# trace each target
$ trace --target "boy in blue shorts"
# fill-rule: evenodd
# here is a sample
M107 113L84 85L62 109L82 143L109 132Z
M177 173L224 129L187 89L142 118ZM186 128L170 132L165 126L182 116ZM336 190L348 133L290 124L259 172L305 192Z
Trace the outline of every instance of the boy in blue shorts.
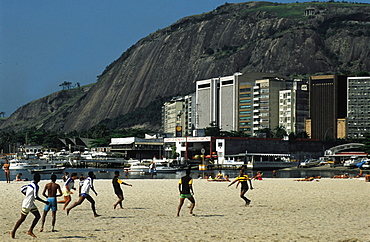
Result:
M95 206L95 202L94 200L89 194L90 189L94 192L96 196L98 195L94 188L93 183L94 174L91 170L88 174L88 177L83 181L82 186L80 184L80 193L79 200L73 204L73 205L66 209L67 215L69 215L70 210L79 205L86 199L91 203L91 207L94 215L94 217L98 217L102 215L97 214Z
M50 209L52 210L52 232L56 232L54 228L55 226L56 219L57 203L57 198L58 196L62 196L62 192L60 187L59 184L55 183L57 178L55 174L51 174L51 182L45 185L42 195L46 197L49 204L45 205L44 210L42 217L42 224L40 230L41 233L44 229L44 227L45 219L47 214ZM58 192L59 194L56 193Z

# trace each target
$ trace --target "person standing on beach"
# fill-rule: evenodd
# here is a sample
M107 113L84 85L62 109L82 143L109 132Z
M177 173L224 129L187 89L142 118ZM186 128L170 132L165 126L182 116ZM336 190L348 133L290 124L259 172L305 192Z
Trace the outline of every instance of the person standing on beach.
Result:
M76 180L78 178L77 173L72 173L70 178L67 179L64 185L62 193L63 193L64 199L63 201L58 201L58 203L64 203L63 209L61 210L65 210L69 203L70 203L71 199L71 194L73 194L72 189L75 190L77 189L74 186L74 180Z
M52 210L52 232L55 232L56 213L57 209L57 198L58 196L62 196L62 192L60 187L59 184L55 184L57 177L54 173L51 176L51 182L45 185L44 189L42 193L43 196L47 197L47 202L48 200L49 204L45 205L44 210L41 221L42 221L42 226L41 224L40 232L43 232L44 228L45 219L47 214L50 209Z
M242 169L241 168L239 176L232 182L228 185L228 187L232 185L236 182L240 182L241 186L241 188L240 197L246 202L246 206L248 206L250 204L251 200L249 200L246 196L245 198L245 194L249 189L248 183L249 181L251 191L253 189L251 180L248 175L244 174L244 170Z
M154 175L156 175L156 166L154 161L152 161L149 167L149 172L151 176L151 178L154 178Z
M19 227L24 221L29 213L30 211L35 217L27 233L29 235L33 237L37 236L33 234L33 230L36 225L41 217L39 212L34 202L36 200L40 201L46 204L50 203L47 201L45 201L38 197L38 192L39 188L38 183L41 179L40 174L36 173L35 175L34 173L34 181L26 186L25 190L23 191L22 191L25 195L22 205L21 217L20 218L16 223L13 229L10 233L10 238L15 238L15 236L16 232Z
M5 163L3 166L3 168L5 175L7 183L10 183L10 165L8 160L6 158Z
M98 195L94 188L93 183L94 174L91 170L88 174L88 176L83 182L80 193L79 200L76 202L70 207L66 209L67 215L69 215L70 210L79 205L86 199L91 203L91 207L94 215L94 217L97 217L102 216L96 213L95 202L94 200L89 194L90 189L94 192L96 196Z
M114 178L113 177L112 182L115 194L116 194L119 200L114 204L114 209L116 209L116 207L119 203L121 209L123 209L122 202L124 199L123 192L120 186L122 183L122 185L133 186L130 184L126 183L119 179L119 176L120 172L118 171L113 172L115 173Z
M190 210L190 214L193 215L193 210L195 206L195 200L193 196L194 194L193 188L192 183L193 185L193 180L190 176L190 169L186 170L186 175L180 178L178 187L180 194L180 202L178 206L177 215L176 214L177 217L180 216L180 211L184 202L185 198L187 198L189 199L191 203Z

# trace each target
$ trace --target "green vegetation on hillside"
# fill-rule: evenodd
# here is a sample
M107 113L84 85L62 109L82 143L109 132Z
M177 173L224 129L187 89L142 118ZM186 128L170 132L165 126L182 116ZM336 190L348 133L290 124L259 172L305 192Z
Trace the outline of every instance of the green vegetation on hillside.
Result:
M246 18L250 12L255 12L259 12L258 11L270 13L278 17L283 18L287 18L291 17L296 18L304 18L304 12L307 8L312 7L319 9L327 9L332 6L339 7L353 7L354 5L359 6L368 6L368 4L353 3L349 3L344 1L338 2L328 1L330 2L316 2L294 3L285 4L281 3L263 2L257 2L258 6L251 9L244 9L241 13L240 18Z

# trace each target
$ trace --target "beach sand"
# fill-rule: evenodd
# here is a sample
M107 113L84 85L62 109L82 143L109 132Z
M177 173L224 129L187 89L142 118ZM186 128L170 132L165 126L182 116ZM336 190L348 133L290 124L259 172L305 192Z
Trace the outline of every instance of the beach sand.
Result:
M70 211L69 217L62 209L62 204L58 204L57 220L55 229L59 232L51 232L51 211L48 215L44 232L39 232L41 220L37 225L34 231L38 239L25 235L33 219L32 213L16 232L16 239L22 241L28 240L47 241L118 241L122 240L129 241L229 241L233 240L248 241L370 241L370 199L370 184L362 178L348 179L321 179L317 182L295 181L291 179L270 179L253 182L254 189L247 192L247 197L253 201L249 207L245 207L243 201L239 196L239 188L229 187L227 182L208 182L203 179L194 179L194 186L196 205L194 212L196 216L190 216L186 200L182 209L180 217L175 217L179 199L177 179L131 179L123 181L133 184L132 187L122 186L125 194L124 209L112 209L116 200L110 180L95 180L94 184L99 196L91 193L96 202L97 212L103 216L94 218L88 201ZM9 233L20 216L21 204L24 197L20 191L20 187L29 182L13 182L9 184L1 182L1 215L0 241L10 241ZM36 201L37 206L42 214L44 204ZM40 196L44 185L49 181L40 181ZM77 191L72 197L72 203L78 200ZM62 181L56 181L62 186Z

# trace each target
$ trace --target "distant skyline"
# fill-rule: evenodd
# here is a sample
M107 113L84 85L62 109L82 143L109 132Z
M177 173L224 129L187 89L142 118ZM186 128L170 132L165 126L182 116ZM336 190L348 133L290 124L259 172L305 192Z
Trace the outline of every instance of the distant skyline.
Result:
M95 83L98 75L102 73L105 67L121 56L128 48L147 35L172 24L183 17L209 12L226 2L231 3L239 3L248 1L202 0L189 0L185 1L175 0L120 0L100 1L96 0L82 1L65 0L61 1L44 1L36 0L32 1L20 0L14 1L0 0L0 112L4 112L7 118L20 107L32 101L46 96L62 89L59 85L65 81L84 85ZM280 0L271 2L287 3L298 2L312 2L307 0L303 1ZM349 2L370 3L370 0L347 1Z

